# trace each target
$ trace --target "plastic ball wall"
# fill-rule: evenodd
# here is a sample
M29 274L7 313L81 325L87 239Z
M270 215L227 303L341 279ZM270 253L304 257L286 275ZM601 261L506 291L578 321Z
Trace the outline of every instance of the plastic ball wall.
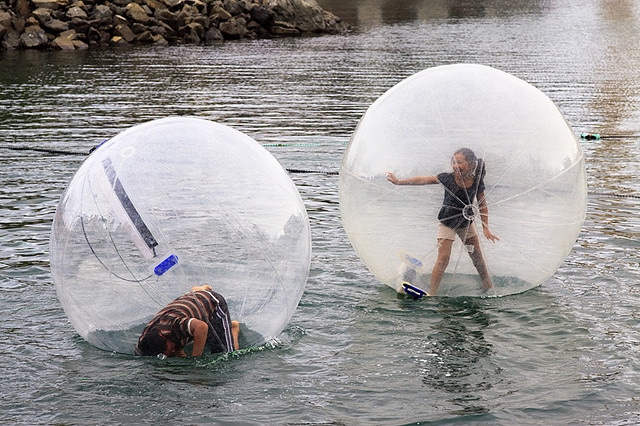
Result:
M586 213L586 179L584 157L576 136L558 109L546 95L528 83L502 71L482 65L458 64L426 69L398 83L373 103L361 119L344 154L341 166L339 188L341 215L346 232L356 252L377 279L398 291L410 272L419 287L428 289L431 273L437 254L438 212L443 204L443 185L395 186L386 179L388 171L401 178L451 172L453 152L463 147L471 148L486 163L485 192L491 231L501 239L494 244L483 237L481 224L476 220L482 251L494 284L491 292L483 294L477 272L464 245L456 238L448 266L438 292L442 296L470 296L515 294L537 286L552 276L572 248L579 234Z
M241 346L257 345L277 336L289 321L301 297L308 276L311 252L310 229L305 207L295 186L279 163L253 139L227 126L196 118L169 117L132 127L102 144L84 161L61 197L54 220L51 241L51 268L58 296L68 318L79 334L90 343L102 349L131 354L144 325L166 304L195 286L209 284L227 300L232 318L242 323Z

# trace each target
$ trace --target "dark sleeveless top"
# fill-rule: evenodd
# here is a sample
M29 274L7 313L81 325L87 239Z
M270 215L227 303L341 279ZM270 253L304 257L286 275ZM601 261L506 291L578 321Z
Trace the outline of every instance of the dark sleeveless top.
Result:
M469 226L473 220L473 214L471 210L467 216L471 216L470 220L465 218L463 212L466 207L470 206L475 202L476 194L484 192L485 188L484 179L486 172L482 167L482 171L474 177L474 181L470 188L460 187L455 180L454 172L437 174L437 179L445 188L443 204L438 216L439 221L446 226L453 229L465 228Z

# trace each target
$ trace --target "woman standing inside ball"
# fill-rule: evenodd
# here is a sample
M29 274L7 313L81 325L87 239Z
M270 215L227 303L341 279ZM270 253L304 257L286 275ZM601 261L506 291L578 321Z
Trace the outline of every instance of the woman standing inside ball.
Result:
M392 173L387 173L387 180L396 185L415 185L442 184L445 190L443 204L438 215L439 223L437 239L438 243L438 256L432 271L429 295L435 295L449 262L453 243L457 235L464 244L482 281L482 289L487 290L494 287L485 262L474 222L475 217L479 214L482 223L484 236L489 240L495 243L500 238L490 231L488 211L484 192L485 188L484 179L486 172L483 160L477 157L470 148L461 148L455 152L452 158L453 172L441 173L436 176L417 176L400 180Z

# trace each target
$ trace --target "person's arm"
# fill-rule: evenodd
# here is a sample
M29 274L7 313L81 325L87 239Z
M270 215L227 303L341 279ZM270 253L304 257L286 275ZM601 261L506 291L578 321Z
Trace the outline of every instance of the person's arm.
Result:
M477 198L479 202L480 215L483 227L483 232L486 238L495 243L497 241L501 239L498 236L492 233L489 228L489 214L488 209L483 190L483 192L477 194Z
M398 179L393 173L389 172L387 174L387 180L396 185L421 185L434 184L438 183L437 176L417 176L409 178L403 179Z
M239 337L240 325L238 321L233 320L231 323L231 330L233 341L234 349L237 350L239 349Z
M193 343L192 356L195 357L200 356L203 354L206 341L208 333L208 327L207 323L197 319L192 319L190 322L190 327L191 333L193 337Z

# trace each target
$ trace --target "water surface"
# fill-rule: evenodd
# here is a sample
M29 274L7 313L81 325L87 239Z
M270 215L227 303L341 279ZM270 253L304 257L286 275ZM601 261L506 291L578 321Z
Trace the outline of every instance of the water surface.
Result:
M640 4L633 0L496 1L325 1L321 3L351 21L356 30L348 35L234 42L204 46L143 47L118 50L71 52L0 52L0 303L5 317L1 324L0 418L7 423L32 424L126 423L361 424L461 423L524 424L632 424L640 421L640 370L638 229L640 102ZM336 175L317 173L291 173L309 212L313 237L312 269L302 300L278 345L227 359L169 360L144 359L100 351L79 338L67 320L58 301L49 271L48 239L57 200L89 149L120 131L141 122L170 115L193 115L230 125L264 144L285 168L336 172L347 142L368 105L400 80L427 67L460 62L479 63L496 67L534 84L557 104L576 133L597 131L604 139L581 142L587 158L589 193L587 219L574 249L554 276L536 289L518 295L494 299L455 298L414 301L397 299L393 291L375 280L354 253L340 224ZM69 154L40 152L36 149L64 151Z

